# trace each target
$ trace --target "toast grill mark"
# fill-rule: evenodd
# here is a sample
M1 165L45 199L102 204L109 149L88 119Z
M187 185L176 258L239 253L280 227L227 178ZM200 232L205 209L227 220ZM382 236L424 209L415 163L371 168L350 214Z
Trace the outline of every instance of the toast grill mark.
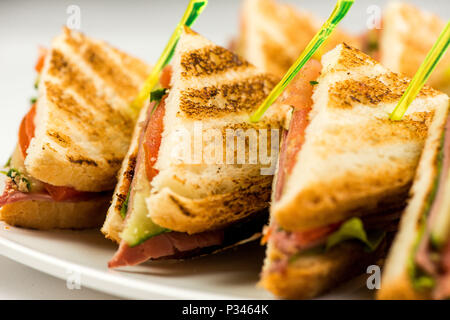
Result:
M93 166L97 167L98 165L95 161L86 157L79 156L75 157L70 155L67 155L66 157L68 161L75 164L84 165Z
M337 65L340 66L335 70L347 70L363 66L373 66L379 63L373 59L369 57L359 50L349 46L345 43L343 43L343 48L340 55Z
M123 52L115 48L111 48L112 51L119 56L122 63L126 69L136 74L143 79L144 79L148 76L149 72L148 67L142 62L138 59L130 56Z
M320 147L320 152L318 149L318 154L325 159L331 151L337 154L352 152L358 152L362 145L374 147L381 147L386 145L412 143L410 142L420 143L426 139L429 123L433 117L432 111L429 113L424 113L424 119L414 120L407 115L401 122L393 122L388 119L373 119L373 121L355 124L351 126L345 125L338 125L328 128L326 132L316 138L316 145ZM415 119L421 116L417 114L414 114ZM341 139L344 135L348 139Z
M52 130L47 130L47 135L51 137L56 143L65 148L69 148L72 144L72 140L67 136L61 133L56 132Z
M58 50L53 50L50 63L49 74L60 79L63 87L72 89L89 104L99 110L100 113L109 115L103 119L109 124L107 125L115 127L116 133L122 133L126 138L131 134L132 122L129 118L123 115L120 111L114 110L110 104L106 102L106 98L98 95L98 91L92 82L92 79L87 77L72 63L65 59L64 54Z
M171 195L169 195L169 196L172 201L180 210L182 214L189 217L194 216L174 197Z
M84 131L93 145L98 148L106 162L111 166L115 167L120 164L120 157L117 153L121 151L126 152L125 145L121 142L125 139L123 131L131 130L131 126L125 130L112 126L102 119L97 118L87 107L81 105L68 93L63 91L65 88L47 81L45 83L47 94L47 99L54 105L55 111L64 112L67 116L66 123L62 124L63 127L72 125L78 126L79 130ZM61 141L58 141L58 144L66 148L70 148L72 152L83 154L83 151L72 144L63 146ZM52 140L58 139L55 135L54 131L50 136ZM109 143L98 143L98 141L105 141L106 138ZM58 118L58 113L52 115ZM59 137L62 137L59 132Z
M207 118L217 118L231 113L242 112L250 112L256 109L268 94L277 81L274 78L262 75L251 78L245 80L227 84L223 84L219 86L205 87L201 89L188 89L182 92L180 99L180 109L187 117L199 120Z
M115 209L119 211L120 212L127 197L132 181L134 177L136 164L137 160L137 152L135 152L129 157L127 165L127 168L123 174L123 181L121 185L120 189L118 193L116 193L117 199Z
M380 103L392 103L398 101L405 91L409 83L409 80L399 78L395 73L390 73L388 74L383 74L373 78L363 77L362 79L356 80L351 79L335 83L329 88L329 107L340 108L352 108L357 104L361 104L378 107ZM437 91L425 86L420 92L418 97L433 96L438 94Z
M218 47L207 47L191 51L183 55L181 59L181 65L183 70L181 73L184 78L202 76L222 73L231 69L246 68L250 67L249 63L243 60L237 55L223 48L216 46Z
M94 43L84 36L78 33L79 37L75 37L68 35L66 39L66 44L68 44L74 52L78 53L84 61L87 64L92 68L103 81L113 88L118 95L125 100L129 100L137 94L139 88L133 84L132 79L123 72L121 67L114 62L100 45Z
M69 94L64 92L64 88L59 85L47 81L45 83L47 94L47 99L55 105L56 109L67 114L69 120L75 121L85 128L83 130L89 130L90 134L98 136L97 132L89 128L92 127L92 120L94 119L94 115L88 110L79 105L75 99Z

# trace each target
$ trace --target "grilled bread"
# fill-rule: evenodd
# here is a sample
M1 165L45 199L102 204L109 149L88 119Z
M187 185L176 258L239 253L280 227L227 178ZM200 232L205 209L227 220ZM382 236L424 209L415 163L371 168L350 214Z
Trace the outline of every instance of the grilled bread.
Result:
M382 64L394 72L402 73L410 77L414 75L423 61L445 26L446 22L441 19L437 16L421 10L410 4L399 2L393 2L388 5L384 14L383 21L383 28L380 41L381 57ZM429 85L450 94L450 53L447 52L442 59L428 81Z
M24 157L18 145L12 159L10 167L19 170L22 176L26 177L33 187L25 193L6 189L1 197L0 219L12 225L40 229L70 228L80 229L100 226L104 220L121 162L127 151L136 118L135 112L131 111L130 104L149 72L149 66L143 62L124 53L110 46L104 42L92 39L78 32L64 28L63 33L54 39L45 59L44 65L39 78L39 94L34 121L34 135ZM44 188L45 184L52 186L91 192L88 197L61 200L55 201ZM10 197L19 197L20 201L15 200Z
M297 9L289 5L277 3L275 0L246 0L243 6L241 17L241 32L238 40L236 49L243 57L263 70L281 78L298 57L320 28L323 22L309 13ZM337 29L329 39L324 47L315 55L318 59L322 53L327 52L341 42L345 42L357 48L362 47L359 39L342 31Z
M449 120L449 109L441 106L436 112L434 119L430 127L429 133L410 194L411 198L401 220L400 227L390 251L384 268L382 277L381 288L377 293L377 299L429 299L431 296L430 291L415 288L411 279L411 264L423 222L427 220L424 216L424 212L427 205L427 199L433 191L438 173L438 168L437 164L439 161L442 138L445 127Z
M263 151L270 157L277 151L278 137L276 141L277 145L271 146L271 129L278 131L286 119L289 107L285 106L271 110L260 123L255 124L249 123L249 116L259 106L276 82L275 78L262 72L235 54L214 44L186 27L180 38L171 64L173 69L171 85L165 106L164 129L155 168L159 172L151 182L151 193L147 198L147 205L149 216L156 224L168 229L191 234L209 230L219 229L268 207L273 174L261 175L261 169L271 165L262 164L259 157L253 164L249 160L249 150L252 145L257 149L258 158ZM129 176L138 147L134 140L120 174L121 183L117 186L103 231L107 236L117 240L121 228L120 205L128 194ZM237 146L233 150L231 144L236 142L236 135L255 134L255 144L245 137L245 163L238 163ZM200 146L194 147L194 140L201 136ZM231 132L231 142L226 142L227 129ZM220 148L224 152L216 159L216 153ZM267 146L261 146L259 140L268 141ZM266 131L268 138L263 138L261 129ZM133 139L139 138L139 126ZM213 159L207 156L212 149ZM229 156L235 157L228 163Z
M369 265L377 263L385 255L386 251L387 242L383 241L374 252L366 252L360 243L348 241L343 243L329 251L322 254L306 254L289 263L284 272L270 272L274 261L279 260L282 255L272 243L268 244L265 261L265 265L261 279L258 285L268 290L278 297L288 299L311 299L362 273Z
M305 142L297 156L295 165L291 173L287 178L282 196L272 207L272 214L280 224L288 230L307 230L343 220L352 216L374 213L404 200L410 187L431 121L435 110L447 105L447 96L429 87L424 88L410 106L402 122L389 121L389 116L409 84L409 80L391 72L362 52L347 45L341 44L322 58L323 69L313 93L314 103L309 117L310 121L305 133Z
M0 220L5 222L10 225L20 227L43 230L58 229L86 229L101 226L104 221L106 212L108 208L111 195L107 194L92 200L69 202L63 202L32 200L26 200L4 205L0 211Z
M359 216L382 217L385 212L394 212L404 205L432 120L441 118L448 105L448 96L426 86L411 105L402 121L392 122L388 117L406 89L409 80L390 71L360 51L343 43L322 57L322 71L313 90L313 104L305 134L304 143L296 156L296 161L291 173L286 176L281 196L277 202L274 194L271 209L271 223L288 232L302 232L313 231ZM267 254L262 273L261 284L278 296L289 298L312 298L364 270L383 256L389 242L388 237L372 252L365 251L363 244L348 240L329 250L299 252L291 259L276 248L283 244L269 236ZM286 261L281 272L277 267L281 261Z
M26 169L30 175L39 180L57 186L70 186L79 191L96 192L113 189L116 181L116 174L127 151L135 120L130 105L149 71L149 67L144 63L123 53L103 42L89 38L80 33L65 28L61 35L55 38L46 59L39 83L39 93L35 123L35 136L28 149L25 161Z

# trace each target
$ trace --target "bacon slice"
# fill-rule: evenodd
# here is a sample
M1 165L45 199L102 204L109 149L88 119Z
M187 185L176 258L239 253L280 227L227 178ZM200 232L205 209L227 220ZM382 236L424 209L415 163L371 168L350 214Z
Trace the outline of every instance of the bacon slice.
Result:
M188 252L197 249L219 245L223 242L224 236L223 230L219 230L217 231L210 231L192 235L188 235L187 233L171 232L159 235L151 238L139 245L134 247L129 247L123 240L121 243L119 249L112 259L108 264L108 268L115 268L123 266L130 266L139 264L151 259L155 259L173 256L181 252Z

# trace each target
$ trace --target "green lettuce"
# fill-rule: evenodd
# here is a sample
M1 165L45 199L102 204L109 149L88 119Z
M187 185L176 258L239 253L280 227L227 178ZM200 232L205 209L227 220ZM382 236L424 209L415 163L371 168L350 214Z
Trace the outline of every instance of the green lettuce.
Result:
M164 89L157 89L151 92L150 97L150 102L151 102L155 101L160 102L163 97L166 93L166 89L162 88Z
M124 202L121 208L120 213L121 217L124 219L125 219L127 214L128 208L129 199L130 195L131 189L130 189Z
M365 250L369 252L373 252L379 245L383 239L385 235L385 231L379 230L374 231L367 235L362 222L359 218L351 218L342 224L339 229L330 235L327 240L326 245L326 251L345 241L350 240L358 240L365 244Z

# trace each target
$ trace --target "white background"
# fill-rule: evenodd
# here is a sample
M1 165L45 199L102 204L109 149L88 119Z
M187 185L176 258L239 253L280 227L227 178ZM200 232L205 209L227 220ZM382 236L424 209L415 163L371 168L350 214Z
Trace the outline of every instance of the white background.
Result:
M29 100L34 94L33 86L35 75L33 68L37 55L37 47L41 45L48 46L52 38L58 34L68 18L66 11L69 5L78 5L81 10L81 30L90 36L106 40L117 47L152 63L156 60L182 14L188 1L163 0L93 1L51 1L47 0L35 1L24 1L0 0L0 148L0 163L6 161L16 142L17 130L21 119L29 107ZM0 257L0 299L103 299L112 297L89 289L75 290L68 290L64 281L58 280L11 261L4 257ZM218 44L227 45L229 40L237 33L239 20L238 11L240 0L209 0L209 4L193 28ZM373 4L382 6L388 1L374 0L358 0L342 23L342 27L355 33L364 32L367 17L366 8ZM311 11L321 17L327 17L336 0L284 0ZM436 13L446 20L450 15L450 0L433 0L423 1L410 1Z

